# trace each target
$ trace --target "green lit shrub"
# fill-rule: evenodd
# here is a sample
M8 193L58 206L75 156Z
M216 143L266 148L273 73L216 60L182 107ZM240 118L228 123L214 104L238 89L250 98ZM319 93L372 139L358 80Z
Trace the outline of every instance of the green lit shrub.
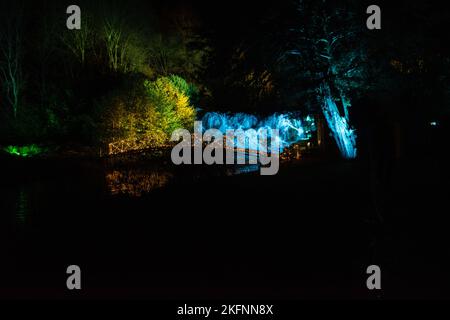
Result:
M186 80L181 77L177 75L172 75L168 77L173 86L188 97L191 104L195 104L197 102L199 94L199 90L198 87L193 84L189 84Z
M179 128L191 129L195 120L195 110L190 101L189 92L196 92L180 77L173 76L171 77L161 77L154 81L145 80L142 86L142 79L134 79L131 84L119 91L114 92L99 103L100 114L99 119L99 135L101 142L105 143L121 140L128 140L144 142L142 146L160 146L168 142L173 131Z
M4 148L4 151L12 155L22 157L30 157L38 155L46 151L47 151L46 148L41 147L34 144L30 145L20 146L13 146L11 145Z
M161 77L154 81L145 81L144 85L149 98L151 102L156 108L160 121L161 128L169 137L173 131L180 128L191 129L194 123L196 114L194 108L191 104L189 94L191 90L187 84L182 78L172 76L170 77Z

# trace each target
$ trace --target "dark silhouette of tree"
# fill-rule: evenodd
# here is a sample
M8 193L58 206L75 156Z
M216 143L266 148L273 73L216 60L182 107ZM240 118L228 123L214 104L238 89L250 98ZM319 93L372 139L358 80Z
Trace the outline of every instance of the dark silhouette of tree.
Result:
M1 21L0 46L0 67L3 92L12 110L14 117L17 117L25 84L23 69L24 45L23 36L23 5L19 2L9 3L6 7L1 9L2 12L0 17Z

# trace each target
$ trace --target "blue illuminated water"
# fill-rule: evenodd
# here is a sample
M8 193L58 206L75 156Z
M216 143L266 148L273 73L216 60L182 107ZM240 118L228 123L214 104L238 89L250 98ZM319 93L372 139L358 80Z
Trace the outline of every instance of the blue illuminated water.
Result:
M218 129L225 135L227 130L237 130L241 129L247 132L247 137L257 134L258 138L266 132L269 138L272 138L270 129L278 129L278 135L277 139L281 151L293 144L302 141L309 140L316 129L313 117L302 117L293 113L276 113L266 117L258 117L252 114L240 113L230 113L208 112L202 118L202 122L203 130L214 129ZM236 148L247 148L253 150L261 150L259 139L249 139L246 141L237 141ZM254 132L246 131L253 128Z

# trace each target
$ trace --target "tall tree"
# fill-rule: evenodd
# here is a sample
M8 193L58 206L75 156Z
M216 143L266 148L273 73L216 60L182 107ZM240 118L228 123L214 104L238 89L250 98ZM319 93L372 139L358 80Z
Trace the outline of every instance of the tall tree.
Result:
M3 8L2 12L1 21L3 22L2 31L0 34L0 68L3 93L12 109L12 111L15 119L20 106L20 102L24 86L23 63L23 5L19 2L13 2L7 9Z
M289 30L290 35L287 50L281 55L281 60L289 65L299 79L306 84L305 89L317 97L326 120L341 153L346 158L354 158L356 154L356 135L350 123L350 113L351 99L356 92L368 87L367 66L367 57L364 44L361 36L365 25L357 17L351 1L341 5L324 0L319 1L299 0L296 3L296 8L293 26Z

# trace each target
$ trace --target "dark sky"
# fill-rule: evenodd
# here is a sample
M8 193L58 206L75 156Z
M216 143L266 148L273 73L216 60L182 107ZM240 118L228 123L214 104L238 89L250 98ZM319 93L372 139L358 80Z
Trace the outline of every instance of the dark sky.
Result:
M155 4L170 14L174 7L187 8L198 14L204 24L216 31L226 36L226 34L234 34L238 32L242 33L249 29L257 27L258 23L266 19L276 15L289 5L293 1L280 0L282 1L270 1L264 0L258 1L240 0L215 1L197 0L170 0L164 1L160 0L156 0Z

